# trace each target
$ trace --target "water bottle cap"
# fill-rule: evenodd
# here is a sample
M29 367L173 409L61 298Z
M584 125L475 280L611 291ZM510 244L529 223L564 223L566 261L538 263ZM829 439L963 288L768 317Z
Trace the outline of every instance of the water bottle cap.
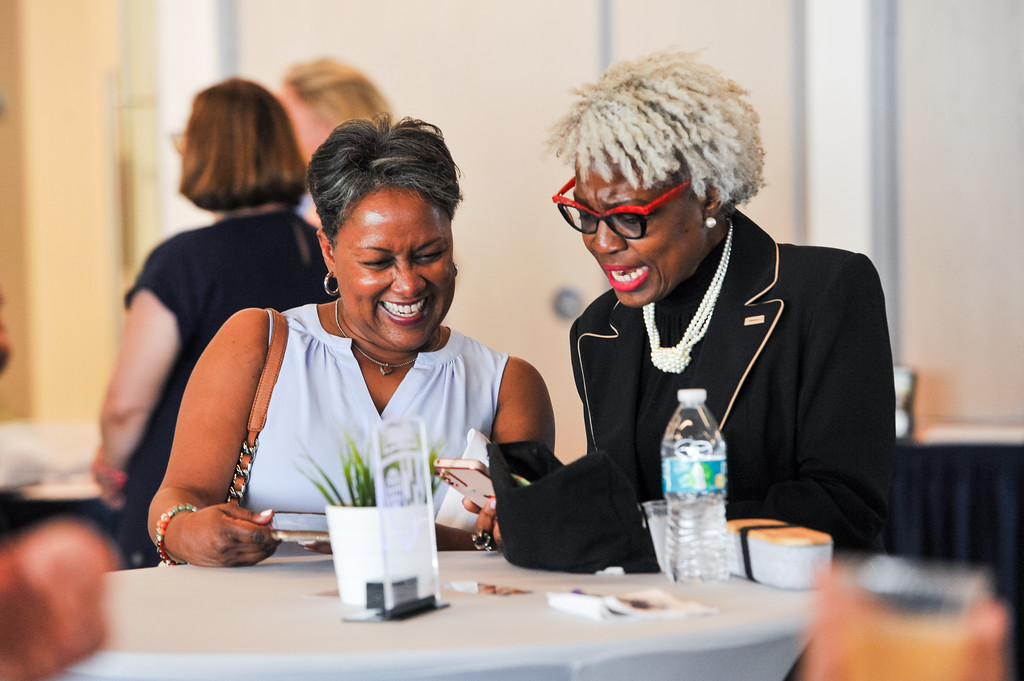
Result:
M680 403L689 404L703 404L706 400L706 389L700 388L694 389L679 389L677 392L677 398Z

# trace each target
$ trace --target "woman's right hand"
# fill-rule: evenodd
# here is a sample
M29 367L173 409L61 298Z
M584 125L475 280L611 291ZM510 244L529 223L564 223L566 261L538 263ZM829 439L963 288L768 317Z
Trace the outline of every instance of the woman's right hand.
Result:
M223 567L251 565L260 562L274 553L281 542L272 536L271 529L273 510L257 512L227 503L202 508L194 513L178 513L167 524L164 542L164 547L173 559L200 566Z

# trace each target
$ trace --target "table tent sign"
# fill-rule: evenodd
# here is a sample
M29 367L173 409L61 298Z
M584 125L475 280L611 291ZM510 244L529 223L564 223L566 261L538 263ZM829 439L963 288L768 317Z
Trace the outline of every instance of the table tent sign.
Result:
M345 617L345 621L383 621L399 619L447 606L441 602L434 520L432 479L424 423L414 416L383 420L375 430L372 461L380 520L382 562L383 570L380 581L369 581L366 586L367 610Z

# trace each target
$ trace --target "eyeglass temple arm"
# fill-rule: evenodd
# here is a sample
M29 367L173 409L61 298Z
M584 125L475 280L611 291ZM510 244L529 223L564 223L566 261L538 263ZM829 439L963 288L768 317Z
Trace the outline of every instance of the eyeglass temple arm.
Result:
M572 177L552 198L553 202L558 203L560 199L565 199L564 194L575 186L576 182L576 178Z

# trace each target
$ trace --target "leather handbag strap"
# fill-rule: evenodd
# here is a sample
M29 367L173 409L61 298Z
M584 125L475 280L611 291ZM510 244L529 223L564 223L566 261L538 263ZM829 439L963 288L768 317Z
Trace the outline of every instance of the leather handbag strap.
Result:
M271 319L272 329L266 360L259 379L248 421L248 436L242 444L232 481L228 491L227 502L238 505L245 493L251 467L259 446L258 436L265 425L269 402L282 365L287 343L288 333L287 321L280 312L267 307Z
M267 412L272 393L282 365L288 337L288 328L286 319L279 311L267 308L271 318L273 327L266 360L259 380L248 422L249 431L247 441L250 446L254 446L259 433L265 425Z

